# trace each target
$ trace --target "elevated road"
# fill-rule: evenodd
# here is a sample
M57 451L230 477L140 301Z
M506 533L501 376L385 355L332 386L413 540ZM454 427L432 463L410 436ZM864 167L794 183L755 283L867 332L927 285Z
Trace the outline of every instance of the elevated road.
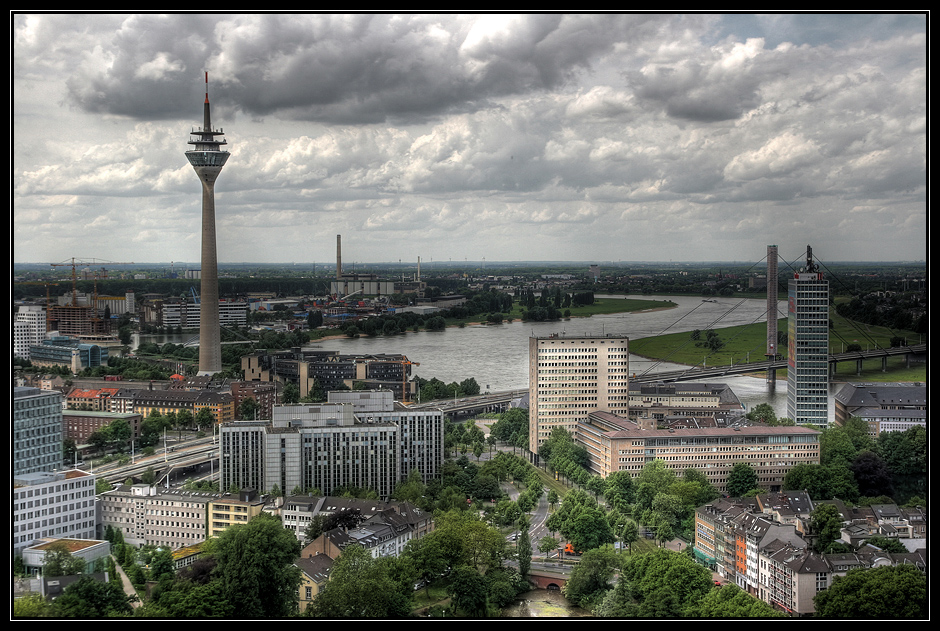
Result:
M643 383L676 381L703 380L727 376L786 369L788 364L786 359L743 362L731 365L710 367L694 366L678 370L645 374L633 377L630 381ZM856 361L861 371L861 362L867 359L881 358L885 364L889 357L922 354L927 353L927 343L912 346L847 352L829 355L830 374L834 374L836 365L840 362Z
M506 410L512 400L516 399L528 393L527 389L514 390L488 393L488 394L470 396L457 399L439 399L432 402L410 405L408 409L441 409L446 415L457 416L493 411L497 412Z

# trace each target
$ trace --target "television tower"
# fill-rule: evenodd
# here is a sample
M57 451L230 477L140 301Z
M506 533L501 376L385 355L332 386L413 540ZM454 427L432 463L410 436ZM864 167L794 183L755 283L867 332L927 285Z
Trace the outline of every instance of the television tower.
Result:
M191 131L190 145L194 145L194 149L184 152L202 183L202 220L199 355L198 375L210 375L222 371L219 313L218 269L215 221L214 184L230 154L220 148L227 143L223 138L215 138L223 134L222 129L214 130L211 125L208 92L208 73L205 72L206 94L204 105L204 122L202 128Z

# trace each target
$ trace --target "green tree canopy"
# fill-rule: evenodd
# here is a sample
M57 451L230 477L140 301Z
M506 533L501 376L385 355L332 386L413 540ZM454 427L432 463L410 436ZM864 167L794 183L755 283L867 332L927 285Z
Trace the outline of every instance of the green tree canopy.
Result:
M300 543L292 532L285 529L277 518L266 513L261 513L246 524L229 527L220 534L215 546L216 572L224 587L225 598L234 606L234 616L250 618L283 617L293 613L297 605L297 591L301 582L300 570L292 563L300 554Z
M786 618L787 614L776 610L766 603L742 590L734 584L728 584L717 589L713 589L686 610L686 616L696 618L756 618L777 617Z
M47 577L54 577L75 575L84 572L86 568L86 563L84 559L72 555L68 545L62 540L54 542L47 547L44 557L43 571L43 575Z
M620 579L629 581L633 595L641 604L659 590L664 588L675 597L680 610L697 601L713 587L711 573L704 567L695 563L688 555L666 549L658 549L652 552L630 555L624 563Z
M610 582L619 563L618 555L611 545L606 545L598 548L587 550L572 571L562 591L566 598L571 602L583 608L590 609L601 600L610 588Z
M826 552L831 544L841 536L841 530L843 522L842 517L837 508L831 504L820 504L815 508L811 514L811 530L816 537L814 547L816 551L822 553Z
M746 463L736 463L732 468L728 475L726 485L728 495L732 497L743 497L749 491L757 487L758 482L756 473L752 467Z
M54 602L53 609L56 617L69 618L104 618L112 616L129 615L132 611L130 603L130 597L125 594L121 587L110 582L100 582L89 576L82 576L77 582L70 584Z
M867 569L851 569L843 576L835 576L829 588L816 594L814 598L815 617L822 618L881 619L910 620L927 618L927 581L923 573L913 565L898 565Z
M311 605L306 609L306 614L312 617L338 619L385 618L405 617L411 610L411 595L403 594L398 584L389 575L388 566L380 563L357 543L345 548L332 567L329 582Z

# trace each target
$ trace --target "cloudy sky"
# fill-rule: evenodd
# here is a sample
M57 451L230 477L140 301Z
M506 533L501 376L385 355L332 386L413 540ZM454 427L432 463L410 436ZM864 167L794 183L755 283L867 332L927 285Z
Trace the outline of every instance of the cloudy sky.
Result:
M811 244L818 260L916 261L927 257L926 167L927 17L923 15L745 15L591 14L483 15L13 14L11 143L14 262L60 262L72 257L135 262L199 261L200 184L184 156L192 127L201 125L207 70L213 125L224 129L231 156L215 187L220 262L335 262L336 234L342 235L344 262L569 260L574 261L761 261L771 243L791 262Z

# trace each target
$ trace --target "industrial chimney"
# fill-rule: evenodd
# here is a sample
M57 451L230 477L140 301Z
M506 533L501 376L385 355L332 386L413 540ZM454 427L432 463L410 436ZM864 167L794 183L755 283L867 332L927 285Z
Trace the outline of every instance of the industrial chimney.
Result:
M340 281L342 274L341 249L341 235L337 235L336 240L337 243L336 248L336 279Z

